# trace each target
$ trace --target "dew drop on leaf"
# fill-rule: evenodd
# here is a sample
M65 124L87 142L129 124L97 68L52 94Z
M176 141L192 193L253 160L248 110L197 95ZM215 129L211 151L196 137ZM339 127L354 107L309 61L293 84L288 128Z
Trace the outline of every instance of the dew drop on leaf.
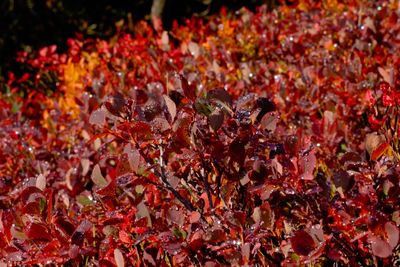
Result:
M151 123L150 123L153 128L153 130L155 130L161 133L165 132L166 131L171 128L170 124L168 122L165 118L159 117L152 119Z

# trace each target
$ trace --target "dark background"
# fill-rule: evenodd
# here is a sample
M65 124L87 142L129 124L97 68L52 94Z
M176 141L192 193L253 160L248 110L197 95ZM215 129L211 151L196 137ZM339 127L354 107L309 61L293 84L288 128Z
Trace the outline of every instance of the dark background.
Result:
M81 33L85 37L95 37L106 38L112 36L115 32L115 23L123 19L126 26L129 21L134 22L144 19L150 21L150 13L152 0L0 0L0 83L8 71L18 72L19 67L15 60L16 52L24 50L34 50L40 47L52 44L56 44L61 52L66 48L66 38L74 37L76 33ZM165 28L170 28L174 20L180 21L184 18L194 16L205 17L217 13L223 5L230 10L236 10L245 6L253 11L257 5L267 4L271 9L277 1L272 0L166 0L162 18Z

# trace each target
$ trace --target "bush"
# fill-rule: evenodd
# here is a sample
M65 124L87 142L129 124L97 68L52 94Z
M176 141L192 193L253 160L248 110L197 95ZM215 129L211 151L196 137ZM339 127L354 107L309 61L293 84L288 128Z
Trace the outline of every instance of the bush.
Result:
M20 73L24 71L21 65L15 64L14 59L17 51L23 50L30 51L51 44L56 44L60 52L64 53L66 48L65 40L78 34L87 38L109 38L121 29L132 32L132 25L137 21L150 18L153 0L140 0L120 1L98 0L71 1L67 0L2 0L0 4L0 29L0 51L0 85L3 81L6 72L11 70ZM181 21L188 17L195 15L202 17L217 13L222 5L227 6L232 10L238 9L240 5L252 8L263 3L268 3L272 6L274 1L256 0L241 1L235 0L191 0L182 2L178 0L167 0L162 11L162 18L165 26L169 29L173 20Z
M396 6L385 2L328 1L320 5L301 0L294 9L283 6L271 12L261 6L254 14L244 9L232 14L223 12L207 21L193 18L169 31L154 32L146 23L138 23L135 36L127 34L118 35L110 41L68 39L68 53L57 53L57 46L44 47L36 54L20 53L18 61L34 70L18 77L10 73L6 93L1 96L0 203L0 251L6 262L15 264L114 265L195 266L238 265L330 265L334 263L351 266L395 265L399 255L399 127L398 54Z

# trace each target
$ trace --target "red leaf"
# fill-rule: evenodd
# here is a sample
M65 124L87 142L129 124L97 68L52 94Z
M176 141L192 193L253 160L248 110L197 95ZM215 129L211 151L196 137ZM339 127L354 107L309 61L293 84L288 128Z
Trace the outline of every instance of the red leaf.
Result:
M116 184L114 179L113 181L109 182L106 186L96 191L96 193L100 195L101 196L107 196L114 197L116 194Z
M385 231L387 238L389 246L393 249L396 247L399 241L399 230L397 226L392 222L386 222L385 227Z
M131 166L129 161L129 157L127 153L123 153L120 157L118 163L116 167L116 173L117 177L121 176L128 173L132 172Z
M368 238L368 240L371 245L372 252L375 256L383 258L389 257L392 253L392 249L387 242L376 236L372 235Z
M279 120L279 116L277 112L268 112L262 117L261 122L262 129L272 132L274 132L276 128L276 126Z
M111 114L115 116L119 116L120 114L119 115L119 110L113 106L110 102L105 102L104 104L106 108Z
M28 238L38 241L47 241L52 240L52 237L46 225L41 223L30 223L24 230L25 233Z
M128 244L131 243L132 240L130 234L129 235L126 231L122 230L120 231L119 232L119 239L123 242Z
M198 222L201 216L199 212L195 211L194 211L190 213L189 221L190 223L194 223Z
M20 195L21 201L23 203L27 203L31 197L31 195L36 194L39 196L39 195L44 198L45 198L43 194L42 195L42 191L35 186L31 186L27 187L22 191ZM35 198L37 198L36 196Z
M200 248L203 244L203 232L201 231L195 231L191 236L189 241L189 245L192 250L196 250Z
M227 91L222 88L217 88L219 89L214 89L207 92L207 99L211 101L212 99L218 100L228 105L228 106L232 106L232 99L230 95Z
M379 135L375 132L369 134L367 134L365 140L365 148L370 155L372 156L372 153L382 144L386 143L386 140L384 136L383 135Z
M239 163L239 165L242 165L245 159L245 144L242 140L238 139L234 139L236 140L233 140L229 147L228 153L232 160L233 161Z
M135 136L139 139L146 140L150 139L152 135L151 126L147 123L141 121L137 121L131 125L131 134Z
M390 145L388 142L386 142L381 144L376 148L374 149L371 155L371 160L375 161L379 159L383 154L385 154L388 149L389 149Z
M73 233L75 229L75 228L74 224L70 221L69 222L68 218L62 217L57 217L54 222L55 225L66 234L69 236L71 236Z
M30 78L30 74L28 73L24 73L22 77L16 82L21 83L22 83L29 79Z
M46 56L48 52L48 47L44 47L39 50L39 55L42 57L46 57Z
M141 105L145 104L148 100L148 96L146 92L143 90L138 89L136 90L135 91L135 97L136 103L137 105Z
M60 242L58 240L54 240L50 242L43 248L43 252L49 255L57 255L61 246Z
M300 158L299 163L301 168L302 174L301 178L305 180L312 180L315 178L314 177L313 173L316 166L317 161L314 150L312 150L306 155Z
M192 82L190 85L186 78L182 75L180 75L181 82L183 91L184 91L185 96L189 99L193 101L196 97L196 88L195 83Z
M297 254L305 256L309 255L316 247L315 241L314 240L310 234L303 230L298 230L295 234L290 240L293 249Z
M102 258L99 262L99 266L104 267L115 267L115 265L112 261L111 259L107 258Z
M212 243L218 243L226 240L226 234L222 228L213 228L215 229L211 229L206 232L203 238L205 242L206 241Z

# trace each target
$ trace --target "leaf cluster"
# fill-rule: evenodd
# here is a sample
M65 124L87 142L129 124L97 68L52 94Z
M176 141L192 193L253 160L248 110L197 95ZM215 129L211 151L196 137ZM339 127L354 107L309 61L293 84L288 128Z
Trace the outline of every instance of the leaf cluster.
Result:
M315 264L339 264L351 266L395 265L398 258L400 212L399 207L398 108L396 100L399 78L397 7L384 1L326 1L319 5L311 1L300 1L294 9L283 6L271 12L262 6L254 13L245 9L204 20L194 18L168 32L155 32L145 23L138 23L135 36L124 33L111 40L68 40L68 53L58 53L55 46L43 48L36 54L21 54L18 60L37 71L20 77L11 74L7 85L9 89L0 99L0 253L7 263L22 264L52 263L70 265L81 263L109 266L139 265L160 266L257 266L285 266ZM43 73L50 73L57 78L55 93L46 94L40 82ZM380 120L388 106L392 115L379 125L370 116ZM20 89L27 93L22 98Z

